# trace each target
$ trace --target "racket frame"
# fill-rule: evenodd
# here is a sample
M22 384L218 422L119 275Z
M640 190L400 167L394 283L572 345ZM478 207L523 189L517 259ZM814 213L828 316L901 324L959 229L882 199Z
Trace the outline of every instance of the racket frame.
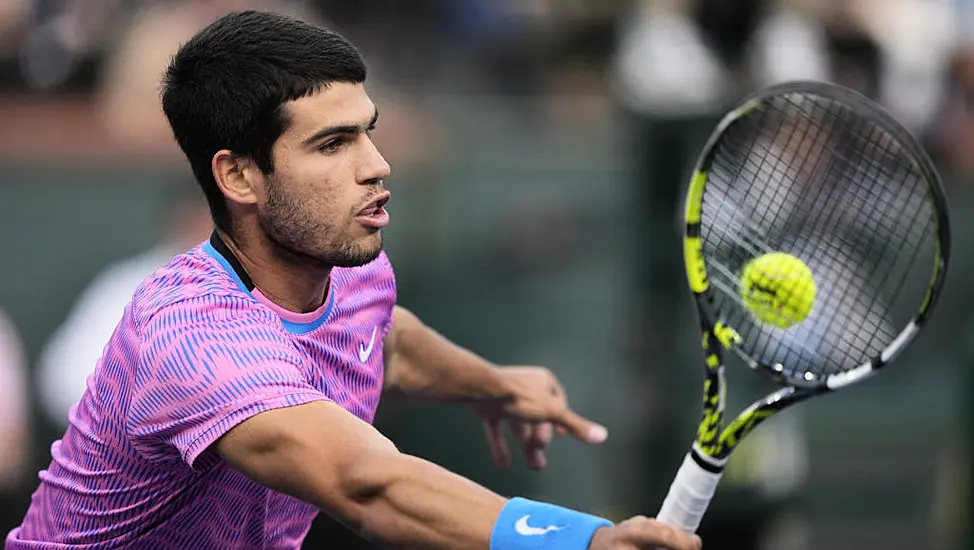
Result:
M725 459L740 440L765 419L794 403L815 395L835 390L867 378L892 361L915 339L941 294L949 261L950 233L947 203L940 178L929 157L913 136L882 107L855 91L833 84L814 81L792 81L766 88L747 97L734 109L724 116L713 131L697 161L686 194L684 214L684 260L688 284L694 299L703 337L702 342L706 366L703 415L698 431L697 445L709 458ZM820 380L803 380L785 375L783 365L768 364L749 352L734 329L724 323L716 309L714 292L709 280L701 233L701 214L710 169L722 138L734 124L772 98L792 93L813 95L845 104L861 115L875 121L896 140L925 181L935 217L934 243L935 247L933 271L925 296L913 317L894 339L876 356L854 368L826 376ZM724 350L729 350L750 367L785 387L748 407L723 430Z
M897 358L916 337L936 304L943 288L950 254L950 233L947 203L940 178L927 154L911 134L882 107L855 91L830 83L811 81L792 81L768 87L747 97L722 118L709 138L695 165L686 194L684 214L684 258L687 280L695 303L702 336L701 344L705 360L705 372L702 415L695 440L672 484L656 519L677 526L688 532L695 532L715 491L730 455L743 438L765 420L793 404L816 395L833 391L866 379ZM717 312L714 293L709 280L701 232L701 216L708 175L720 141L730 127L771 98L790 93L809 94L837 101L874 120L898 142L926 182L935 217L935 253L933 270L925 296L913 317L894 339L876 356L857 367L817 379L803 380L784 375L784 366L767 364L749 353L735 329L725 324ZM725 380L724 352L730 350L753 370L760 372L782 386L779 390L759 399L724 426Z

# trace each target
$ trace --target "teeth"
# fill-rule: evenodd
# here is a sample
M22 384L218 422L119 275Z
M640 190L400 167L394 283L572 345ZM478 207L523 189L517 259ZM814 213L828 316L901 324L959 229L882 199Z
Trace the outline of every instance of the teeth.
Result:
M381 200L373 205L363 210L360 215L370 216L376 214L381 211L387 201L385 200Z

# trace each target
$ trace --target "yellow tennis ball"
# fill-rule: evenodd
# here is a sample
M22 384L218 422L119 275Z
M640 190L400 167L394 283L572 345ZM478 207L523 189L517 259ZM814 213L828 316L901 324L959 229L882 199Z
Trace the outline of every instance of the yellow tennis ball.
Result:
M811 272L807 265L799 259L789 254L781 252L774 252L757 257L749 261L742 270L740 294L743 302L759 322L782 328L789 328L803 321L811 313L816 297L816 286Z

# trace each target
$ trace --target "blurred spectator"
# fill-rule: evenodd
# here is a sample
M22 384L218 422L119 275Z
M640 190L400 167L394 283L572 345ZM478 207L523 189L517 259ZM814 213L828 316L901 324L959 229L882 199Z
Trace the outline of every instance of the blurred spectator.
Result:
M280 12L322 25L321 18L308 2L300 0L174 0L150 5L135 14L106 62L105 78L99 88L98 105L101 119L107 127L118 149L141 155L172 157L178 162L183 162L161 108L158 92L161 77L173 53L200 28L229 11L255 8ZM396 166L418 164L428 161L436 131L432 122L417 102L404 98L398 90L391 90L384 86L382 70L378 68L369 78L368 86L383 115L377 139L388 159ZM381 67L381 60L374 63L370 61L370 67Z
M744 91L791 79L825 79L829 77L825 31L821 22L803 0L752 0L730 3L717 0L640 0L636 11L623 28L615 61L616 87L620 99L627 108L649 115L675 116L711 113L730 102L736 102Z
M928 124L940 98L947 57L955 43L957 34L953 26L952 0L851 0L832 3L836 7L824 16L829 30L834 54L833 71L836 80L876 98L911 130L919 130ZM854 74L864 70L873 74Z
M29 17L32 4L31 0L6 0L0 4L0 56L9 56L11 52L15 50L18 44Z
M89 90L97 77L97 67L99 59L112 43L114 24L124 8L136 0L4 0L0 13L0 46L0 56L4 61L4 84L36 90Z
M33 20L25 35L20 54L21 70L28 85L35 89L46 90L61 86L80 74L85 67L101 55L110 42L114 11L121 7L122 0L92 0L84 1L63 0L37 2ZM83 75L90 80L93 76Z
M3 443L3 452L0 456L0 500L4 500L11 494L20 489L25 476L30 444L28 426L28 392L24 349L18 333L9 317L0 309L0 439Z
M181 181L172 185L171 203L163 237L156 245L137 256L120 261L107 267L82 293L69 315L42 350L38 368L38 393L41 407L49 420L60 426L67 426L68 411L78 400L84 392L88 375L93 371L137 286L154 271L168 263L173 256L194 246L205 239L211 229L211 222L207 206L193 181Z
M12 88L21 80L19 72L18 55L21 42L30 17L33 0L4 0L0 5L0 91Z
M966 183L974 182L974 40L960 45L951 57L943 96L941 100L939 110L927 134L927 142L933 156L953 176L960 178Z
M228 12L246 9L259 9L289 14L310 21L316 21L314 13L298 0L172 0L167 2L153 3L136 11L106 63L105 78L101 85L99 99L101 115L120 149L151 155L180 155L162 111L158 92L161 78L170 59L180 44L187 40L202 27Z

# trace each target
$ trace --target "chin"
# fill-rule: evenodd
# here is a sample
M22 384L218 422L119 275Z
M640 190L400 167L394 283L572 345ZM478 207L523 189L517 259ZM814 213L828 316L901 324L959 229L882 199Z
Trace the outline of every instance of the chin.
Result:
M380 235L376 234L365 239L352 243L348 243L337 250L331 251L321 259L331 265L337 267L358 267L369 263L375 260L380 254L383 248L382 239Z
M381 248L373 253L367 255L365 254L353 256L339 256L333 257L327 262L329 266L344 268L353 268L362 266L368 264L377 259L381 251Z

